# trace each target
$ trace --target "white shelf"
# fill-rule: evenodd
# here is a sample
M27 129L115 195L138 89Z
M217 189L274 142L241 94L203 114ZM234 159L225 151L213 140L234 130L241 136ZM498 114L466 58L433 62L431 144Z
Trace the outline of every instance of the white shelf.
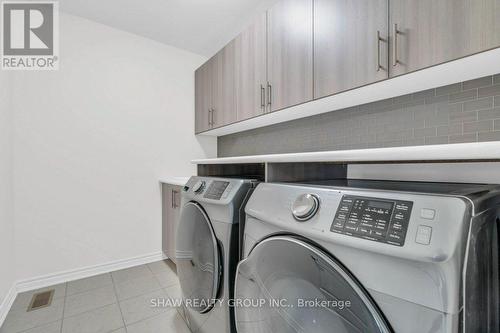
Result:
M190 177L165 177L163 178L159 179L160 183L168 184L172 185L183 186L186 184Z
M492 50L418 71L358 88L331 96L315 100L272 113L264 114L260 116L211 130L200 134L208 136L222 136L293 120L364 104L434 88L500 73L500 48Z
M309 162L383 162L397 161L400 162L441 161L453 161L500 160L500 142L482 142L480 143L469 143L438 145L433 145L367 149L315 152L303 153L261 155L193 160L192 164L243 164L260 163Z

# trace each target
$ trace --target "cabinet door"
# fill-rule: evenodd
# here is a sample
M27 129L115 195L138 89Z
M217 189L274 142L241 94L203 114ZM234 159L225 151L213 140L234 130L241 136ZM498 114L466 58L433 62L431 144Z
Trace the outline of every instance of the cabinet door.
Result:
M388 22L387 18L388 6L388 0L314 0L314 98L322 97L388 78Z
M267 16L265 12L250 26L235 39L236 59L236 86L237 120L242 120L254 117L265 112L265 91L267 83L266 63L267 47L266 43L267 33Z
M390 68L391 76L395 76L445 62L500 46L500 0L390 0Z
M180 216L181 194L181 187L168 184L162 184L162 251L172 262L176 263L175 247L176 241L176 235L177 227Z
M181 189L179 186L171 186L171 193L172 199L170 212L169 217L169 244L168 244L170 256L168 257L176 264L176 240L177 226L179 221L180 215L180 209L181 201L180 203Z
M211 120L212 118L212 128L224 126L235 122L237 117L236 102L235 75L235 42L233 40L215 55L213 59L212 69L214 74L212 78L213 86L213 103Z
M195 133L200 133L210 129L211 121L212 95L212 87L213 85L211 81L213 77L213 61L210 60L195 71Z
M268 12L268 77L270 85L268 92L270 97L266 103L270 103L270 112L312 100L313 94L313 0L282 0L272 7Z

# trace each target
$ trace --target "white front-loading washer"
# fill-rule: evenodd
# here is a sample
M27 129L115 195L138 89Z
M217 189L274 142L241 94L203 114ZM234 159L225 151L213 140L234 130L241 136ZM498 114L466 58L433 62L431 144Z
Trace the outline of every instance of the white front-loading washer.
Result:
M500 197L499 186L478 185L340 180L313 184L282 184L262 183L255 190L246 207L246 221L244 235L244 258L238 265L235 287L235 297L238 301L235 311L238 333L255 332L268 333L295 332L386 332L417 333L499 332L499 210Z

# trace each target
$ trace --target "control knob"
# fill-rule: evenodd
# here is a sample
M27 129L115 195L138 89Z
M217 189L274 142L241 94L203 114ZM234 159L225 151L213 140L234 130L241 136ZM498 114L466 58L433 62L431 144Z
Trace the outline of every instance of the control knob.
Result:
M319 198L313 194L301 194L295 201L292 206L292 213L295 219L301 222L307 221L308 220L315 216L319 208L320 204Z
M201 180L197 181L193 187L194 194L195 193L200 193L204 190L206 183L205 181Z

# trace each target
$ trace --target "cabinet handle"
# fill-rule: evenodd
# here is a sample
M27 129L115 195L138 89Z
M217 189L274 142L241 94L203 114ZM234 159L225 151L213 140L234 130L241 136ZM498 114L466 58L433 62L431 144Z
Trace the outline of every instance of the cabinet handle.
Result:
M378 73L382 68L380 61L380 44L382 40L381 36L380 35L380 31L377 31L377 69L376 69Z
M177 190L172 190L172 208L178 208L179 206L179 205L176 198L179 193Z
M215 124L214 116L216 109L212 109L211 116L211 122L212 128Z
M211 120L211 114L212 110L210 109L208 109L208 125L210 126L212 125Z
M261 108L264 109L264 113L265 111L265 89L263 85L261 83L260 87L261 91Z
M174 208L175 208L175 192L172 188L171 193L171 207Z
M271 108L270 110L272 103L272 86L268 81L267 85L268 91L268 103L267 103L269 107L269 111L271 111Z
M398 29L398 25L395 23L393 26L393 61L392 65L395 66L397 66L399 62L398 57L398 35L400 32Z

